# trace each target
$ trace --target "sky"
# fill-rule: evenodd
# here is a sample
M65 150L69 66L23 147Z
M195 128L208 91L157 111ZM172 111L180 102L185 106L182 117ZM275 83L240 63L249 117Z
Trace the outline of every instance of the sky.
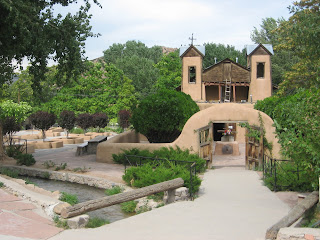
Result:
M250 34L255 27L259 27L263 18L271 17L276 18L284 17L286 20L290 15L288 6L292 4L292 0L269 0L267 1L255 0L146 0L97 0L102 4L102 9L93 4L90 12L92 15L91 23L93 32L102 34L97 38L91 38L86 41L86 55L88 59L92 59L103 56L103 51L109 48L113 43L124 43L129 40L141 41L149 47L156 45L176 48L190 44L190 38L193 32L195 40L193 45L202 45L205 43L217 43L233 45L239 50L243 49L245 45L252 44Z

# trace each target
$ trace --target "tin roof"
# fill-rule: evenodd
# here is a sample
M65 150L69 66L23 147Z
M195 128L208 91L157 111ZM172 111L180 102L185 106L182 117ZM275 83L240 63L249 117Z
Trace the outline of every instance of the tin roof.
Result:
M204 57L205 55L205 46L197 46L191 45L198 50ZM192 46L184 46L180 47L179 57L180 55L180 57Z
M247 55L250 55L257 47L261 45L266 49L273 55L274 55L273 48L271 44L254 44L250 45L247 45L246 48L247 51L246 52Z

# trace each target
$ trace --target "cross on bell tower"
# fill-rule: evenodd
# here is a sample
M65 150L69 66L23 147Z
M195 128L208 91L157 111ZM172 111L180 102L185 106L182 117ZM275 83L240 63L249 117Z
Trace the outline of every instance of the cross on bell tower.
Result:
M191 45L193 45L193 41L196 40L193 36L193 32L192 34L192 35L191 39L189 36L189 40L191 40Z

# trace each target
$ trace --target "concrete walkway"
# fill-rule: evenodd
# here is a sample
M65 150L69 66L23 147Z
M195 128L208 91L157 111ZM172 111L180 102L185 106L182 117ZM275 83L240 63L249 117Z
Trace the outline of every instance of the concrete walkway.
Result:
M188 240L208 239L213 240L249 240L264 239L267 228L274 224L281 218L288 213L289 207L284 203L273 193L263 185L257 173L253 171L248 171L241 167L228 167L215 170L209 170L204 176L204 180L202 186L201 196L193 202L180 202L168 205L143 214L138 215L95 229L66 230L51 238L51 240L67 240L108 239L153 240L161 239Z

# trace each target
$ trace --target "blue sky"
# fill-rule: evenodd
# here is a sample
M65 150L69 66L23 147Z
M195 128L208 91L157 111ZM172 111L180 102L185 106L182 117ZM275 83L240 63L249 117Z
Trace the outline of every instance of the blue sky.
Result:
M99 0L103 8L101 9L93 5L90 12L93 16L91 22L94 32L103 35L98 38L91 38L86 41L86 54L89 59L93 59L102 56L104 50L114 43L124 43L129 40L135 40L143 42L148 46L159 45L169 47L178 47L191 43L188 39L194 32L194 36L197 40L193 44L201 45L208 42L234 45L237 49L241 49L247 44L251 44L250 34L254 27L258 27L262 19L268 17L278 18L283 16L286 20L290 15L287 7L292 4L292 0L270 0L266 1L256 0L185 0L117 0L113 1L109 0Z

